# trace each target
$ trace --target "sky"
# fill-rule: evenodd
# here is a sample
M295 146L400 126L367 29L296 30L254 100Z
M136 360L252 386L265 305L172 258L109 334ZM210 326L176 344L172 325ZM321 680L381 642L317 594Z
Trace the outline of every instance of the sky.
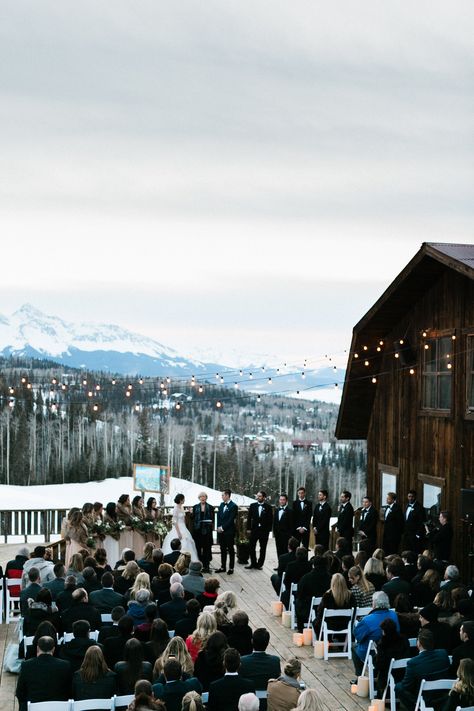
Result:
M338 2L255 0L155 2L4 1L0 27L0 224L2 267L0 313L8 315L25 302L67 320L116 323L189 353L242 364L258 354L297 361L327 353L340 354L349 346L352 328L425 242L472 242L474 5L470 2L418 1L415 5L396 1Z

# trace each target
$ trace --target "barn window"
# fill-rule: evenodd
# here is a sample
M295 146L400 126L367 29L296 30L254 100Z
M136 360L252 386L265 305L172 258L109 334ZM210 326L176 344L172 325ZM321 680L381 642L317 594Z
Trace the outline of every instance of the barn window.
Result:
M468 414L474 414L474 335L470 334L467 338L467 409Z
M423 384L422 407L426 409L443 410L450 410L452 398L452 366L453 360L452 355L453 341L451 336L444 336L437 338L429 338L425 340L423 351Z

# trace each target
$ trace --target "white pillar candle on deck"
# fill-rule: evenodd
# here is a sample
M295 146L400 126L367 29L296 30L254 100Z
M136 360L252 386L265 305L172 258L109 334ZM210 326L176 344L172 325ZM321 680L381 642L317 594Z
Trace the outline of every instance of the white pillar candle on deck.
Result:
M368 677L363 676L359 676L357 686L358 686L357 691L357 695L361 697L368 697L369 693L369 681Z
M324 659L324 641L316 641L314 645L314 657L317 659Z

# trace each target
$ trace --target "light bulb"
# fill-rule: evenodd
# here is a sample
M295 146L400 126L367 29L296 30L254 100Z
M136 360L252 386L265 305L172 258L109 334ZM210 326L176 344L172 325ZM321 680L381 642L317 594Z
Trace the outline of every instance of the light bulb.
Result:
M377 382L377 378L375 377L372 378L372 383L376 384L375 383Z
M415 371L413 368L410 368L409 373L412 375L414 375Z
M367 360L365 360L364 364L365 366L369 366L369 361Z

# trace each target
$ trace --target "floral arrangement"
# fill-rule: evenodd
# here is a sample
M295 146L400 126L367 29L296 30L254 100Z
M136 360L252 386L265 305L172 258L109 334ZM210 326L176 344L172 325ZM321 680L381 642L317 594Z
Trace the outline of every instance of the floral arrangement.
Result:
M123 520L118 520L114 523L101 521L96 521L89 529L89 535L87 543L88 547L95 548L96 544L96 538L103 540L107 534L111 536L115 539L119 540L121 532L128 528ZM163 521L155 521L145 520L134 516L131 520L130 528L143 534L152 533L162 538L167 534L169 529Z

